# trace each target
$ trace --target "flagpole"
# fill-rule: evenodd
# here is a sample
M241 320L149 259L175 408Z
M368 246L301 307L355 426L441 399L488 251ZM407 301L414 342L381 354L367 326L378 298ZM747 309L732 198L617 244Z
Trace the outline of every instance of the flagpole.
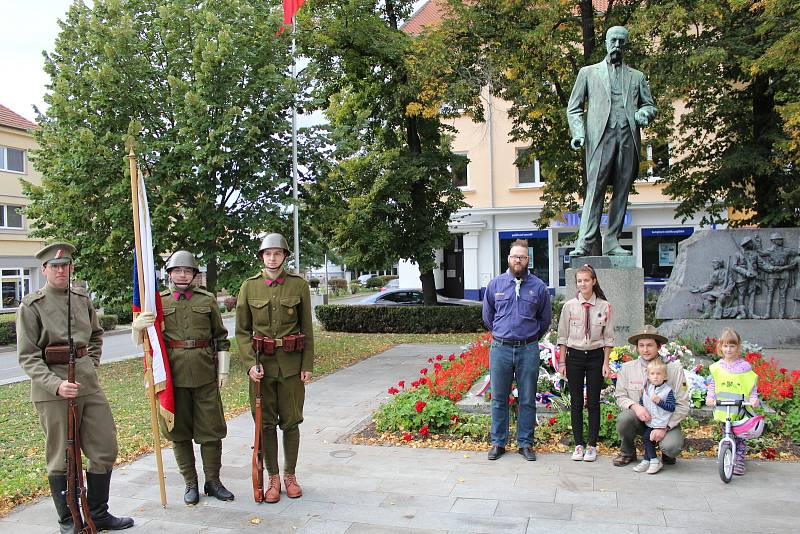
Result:
M293 91L292 98L292 166L294 207L293 212L293 232L294 244L295 272L300 274L300 255L299 232L299 213L298 190L298 170L297 147L297 120L296 93ZM293 81L296 81L297 75L296 52L296 42L295 35L297 30L296 17L292 15L292 43L291 47L292 63L292 73Z
M146 369L145 371L151 418L151 429L153 437L159 483L161 505L165 508L167 503L166 499L165 480L161 450L161 440L158 426L157 411L158 410L152 363L152 352L148 338L145 334L143 342ZM145 299L145 287L143 279L141 243L139 221L139 189L138 170L134 151L131 146L128 157L131 179L131 192L133 216L136 266L139 292L139 301L144 307Z

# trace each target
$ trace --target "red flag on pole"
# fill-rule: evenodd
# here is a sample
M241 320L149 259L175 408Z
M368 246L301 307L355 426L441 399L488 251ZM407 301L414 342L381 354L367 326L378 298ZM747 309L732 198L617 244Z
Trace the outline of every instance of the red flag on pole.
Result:
M292 20L295 15L299 10L303 4L305 0L283 0L283 7L284 15L283 22L276 35L280 35L283 31L286 25L292 25Z

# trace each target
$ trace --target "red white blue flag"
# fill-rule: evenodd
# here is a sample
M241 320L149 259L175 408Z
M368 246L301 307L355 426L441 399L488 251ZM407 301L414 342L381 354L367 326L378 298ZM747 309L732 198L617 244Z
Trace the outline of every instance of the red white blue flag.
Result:
M159 412L164 419L168 430L173 429L175 409L173 386L167 354L161 330L163 322L163 313L160 296L158 292L157 281L153 251L151 225L147 198L143 176L140 173L138 177L138 206L140 239L142 254L142 279L144 284L143 303L140 299L140 291L136 257L133 258L133 299L132 308L134 312L149 311L154 312L156 316L155 325L148 328L147 333L152 355L152 368L155 390L159 403Z

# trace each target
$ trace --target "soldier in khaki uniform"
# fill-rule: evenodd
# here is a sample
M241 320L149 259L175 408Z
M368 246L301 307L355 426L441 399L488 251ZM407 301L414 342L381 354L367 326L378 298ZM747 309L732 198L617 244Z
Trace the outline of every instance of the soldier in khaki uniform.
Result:
M284 486L288 497L297 498L303 494L295 476L300 436L299 425L303 420L303 408L306 382L311 379L314 361L313 330L309 285L301 276L285 271L283 265L289 253L288 242L279 234L269 234L263 239L258 254L264 265L263 271L244 282L238 294L236 312L236 337L239 350L249 371L251 411L255 414L256 387L260 387L262 395L262 425L266 454L266 462L269 479L265 500L270 503L279 502L281 487L278 462L278 446L276 426L280 426L283 434L284 462ZM257 370L253 343L253 337L275 340L275 351L273 355L261 354L262 369ZM287 353L287 335L304 334L304 347Z
M36 254L48 283L43 288L24 297L17 313L17 339L19 363L31 379L31 396L45 434L47 470L52 496L59 518L61 534L73 533L73 521L66 500L67 477L66 452L68 398L77 398L80 423L79 436L83 453L89 460L86 478L90 514L98 530L119 530L134 526L133 518L116 517L108 512L109 489L112 470L118 452L115 422L107 399L99 383L95 368L100 364L103 331L87 291L71 288L71 330L76 349L75 384L67 381L68 366L64 363L47 363L46 359L53 361L58 353L67 354L63 346L68 345L68 289L72 268L73 245L62 242L46 246Z
M188 251L177 251L168 260L166 268L170 278L170 286L160 293L164 318L162 333L167 350L174 389L175 405L175 422L172 431L168 430L163 417L159 419L162 434L173 443L173 449L177 464L186 485L184 501L188 506L199 503L198 479L192 440L199 444L205 477L204 493L223 501L233 500L234 496L220 481L222 441L227 432L220 392L227 379L230 360L229 341L214 294L192 284L199 270L195 257ZM134 334L138 343L144 329L153 325L155 317L151 311L139 314L133 324Z

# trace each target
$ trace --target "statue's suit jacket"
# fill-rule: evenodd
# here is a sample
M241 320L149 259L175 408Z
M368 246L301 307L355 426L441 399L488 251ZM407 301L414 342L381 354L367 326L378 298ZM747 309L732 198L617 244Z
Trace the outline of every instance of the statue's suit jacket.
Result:
M587 168L599 144L609 119L611 108L611 87L607 63L605 59L600 62L580 69L568 103L567 116L572 138L585 138L585 143ZM626 117L635 141L637 157L641 150L640 131L634 117L637 110L644 109L651 120L657 112L647 81L643 73L622 63L623 97ZM583 119L583 104L588 99L589 101L585 127Z

